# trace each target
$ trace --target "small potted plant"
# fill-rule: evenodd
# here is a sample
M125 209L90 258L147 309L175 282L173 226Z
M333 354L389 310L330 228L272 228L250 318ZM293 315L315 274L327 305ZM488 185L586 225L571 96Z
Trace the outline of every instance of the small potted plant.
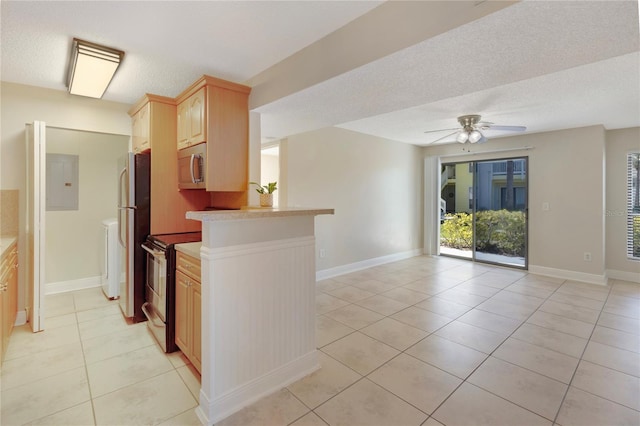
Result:
M260 207L273 207L273 193L277 188L277 182L271 182L266 185L261 185L255 182L250 182L250 184L257 185L256 191L260 194Z

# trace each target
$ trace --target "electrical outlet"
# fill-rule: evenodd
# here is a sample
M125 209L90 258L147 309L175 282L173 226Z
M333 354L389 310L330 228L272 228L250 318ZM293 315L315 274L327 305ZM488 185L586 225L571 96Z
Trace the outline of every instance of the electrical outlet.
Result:
M322 259L326 258L326 249L322 248L319 251L319 257Z
M550 207L549 202L543 202L542 206L542 210L545 211L549 211L550 209Z
M592 257L590 252L584 252L584 261L589 262L592 260Z

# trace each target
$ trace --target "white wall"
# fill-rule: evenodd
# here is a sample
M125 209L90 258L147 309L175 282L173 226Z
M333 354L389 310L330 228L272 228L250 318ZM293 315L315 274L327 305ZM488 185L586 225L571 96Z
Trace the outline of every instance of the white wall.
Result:
M455 160L463 161L521 156L529 156L529 269L533 272L543 273L594 282L603 283L605 279L604 183L605 179L604 159L605 131L602 125L495 139L483 145L470 147L476 155L461 155L461 145L451 144L425 148L425 156L442 156L442 161ZM529 146L533 149L488 153L482 155L482 151L509 150ZM593 258L590 262L584 261L584 252L590 252ZM542 205L548 202L550 209L544 212Z
M125 135L131 135L131 122L127 112L129 105L95 99L73 96L65 92L10 83L0 82L0 120L2 124L0 131L0 189L18 189L20 194L20 233L18 242L20 254L18 309L23 310L26 304L25 274L26 256L26 210L25 171L26 167L25 148L25 125L36 120L45 121L48 126Z
M316 217L316 247L326 251L326 258L317 258L316 269L321 271L353 264L367 260L422 249L422 171L421 148L338 128L327 128L322 130L292 136L281 143L281 167L286 168L287 183L286 196L289 206L335 208L335 216L324 215Z
M626 166L627 168L626 157L630 151L640 152L640 127L626 129L606 131L606 172L607 178L606 191L606 266L609 276L613 278L640 281L640 261L627 259L626 248L626 232L627 228L626 205Z
M261 178L260 182L263 186L271 182L280 182L280 170L279 161L280 163L279 155L267 154L261 154ZM274 207L279 206L279 197L280 191L276 190L273 194L273 202ZM250 189L256 189L255 184Z
M117 160L128 151L129 137L99 133L58 129L47 129L47 153L79 155L79 209L70 211L46 211L46 226L45 247L46 253L45 280L47 284L99 277L101 273L101 253L103 241L102 220L117 217L117 183L118 175Z

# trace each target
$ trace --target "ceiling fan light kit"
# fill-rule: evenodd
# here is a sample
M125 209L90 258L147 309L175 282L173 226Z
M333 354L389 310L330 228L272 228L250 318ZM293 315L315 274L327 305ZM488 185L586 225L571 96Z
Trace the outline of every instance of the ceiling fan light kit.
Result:
M446 139L456 134L456 141L462 144L469 143L473 144L478 143L483 143L488 140L480 130L484 130L517 131L523 131L527 128L523 126L499 126L489 122L480 122L481 116L475 114L471 115L458 116L458 121L462 128L463 129L444 129L424 132L427 133L451 130L457 130L429 143L431 144Z

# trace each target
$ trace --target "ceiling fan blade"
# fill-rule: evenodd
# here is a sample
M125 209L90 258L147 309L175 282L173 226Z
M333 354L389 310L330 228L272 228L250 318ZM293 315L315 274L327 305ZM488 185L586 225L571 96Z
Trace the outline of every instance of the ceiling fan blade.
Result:
M519 132L520 131L525 131L527 127L523 126L511 126L493 125L488 125L487 130L509 131Z
M450 129L444 129L434 130L426 131L423 133L431 133L447 131L459 130L459 128L452 128Z
M461 130L456 130L455 132L448 134L433 141L427 143L426 145L434 144L435 143L445 139L458 133ZM450 130L452 130L451 128Z

